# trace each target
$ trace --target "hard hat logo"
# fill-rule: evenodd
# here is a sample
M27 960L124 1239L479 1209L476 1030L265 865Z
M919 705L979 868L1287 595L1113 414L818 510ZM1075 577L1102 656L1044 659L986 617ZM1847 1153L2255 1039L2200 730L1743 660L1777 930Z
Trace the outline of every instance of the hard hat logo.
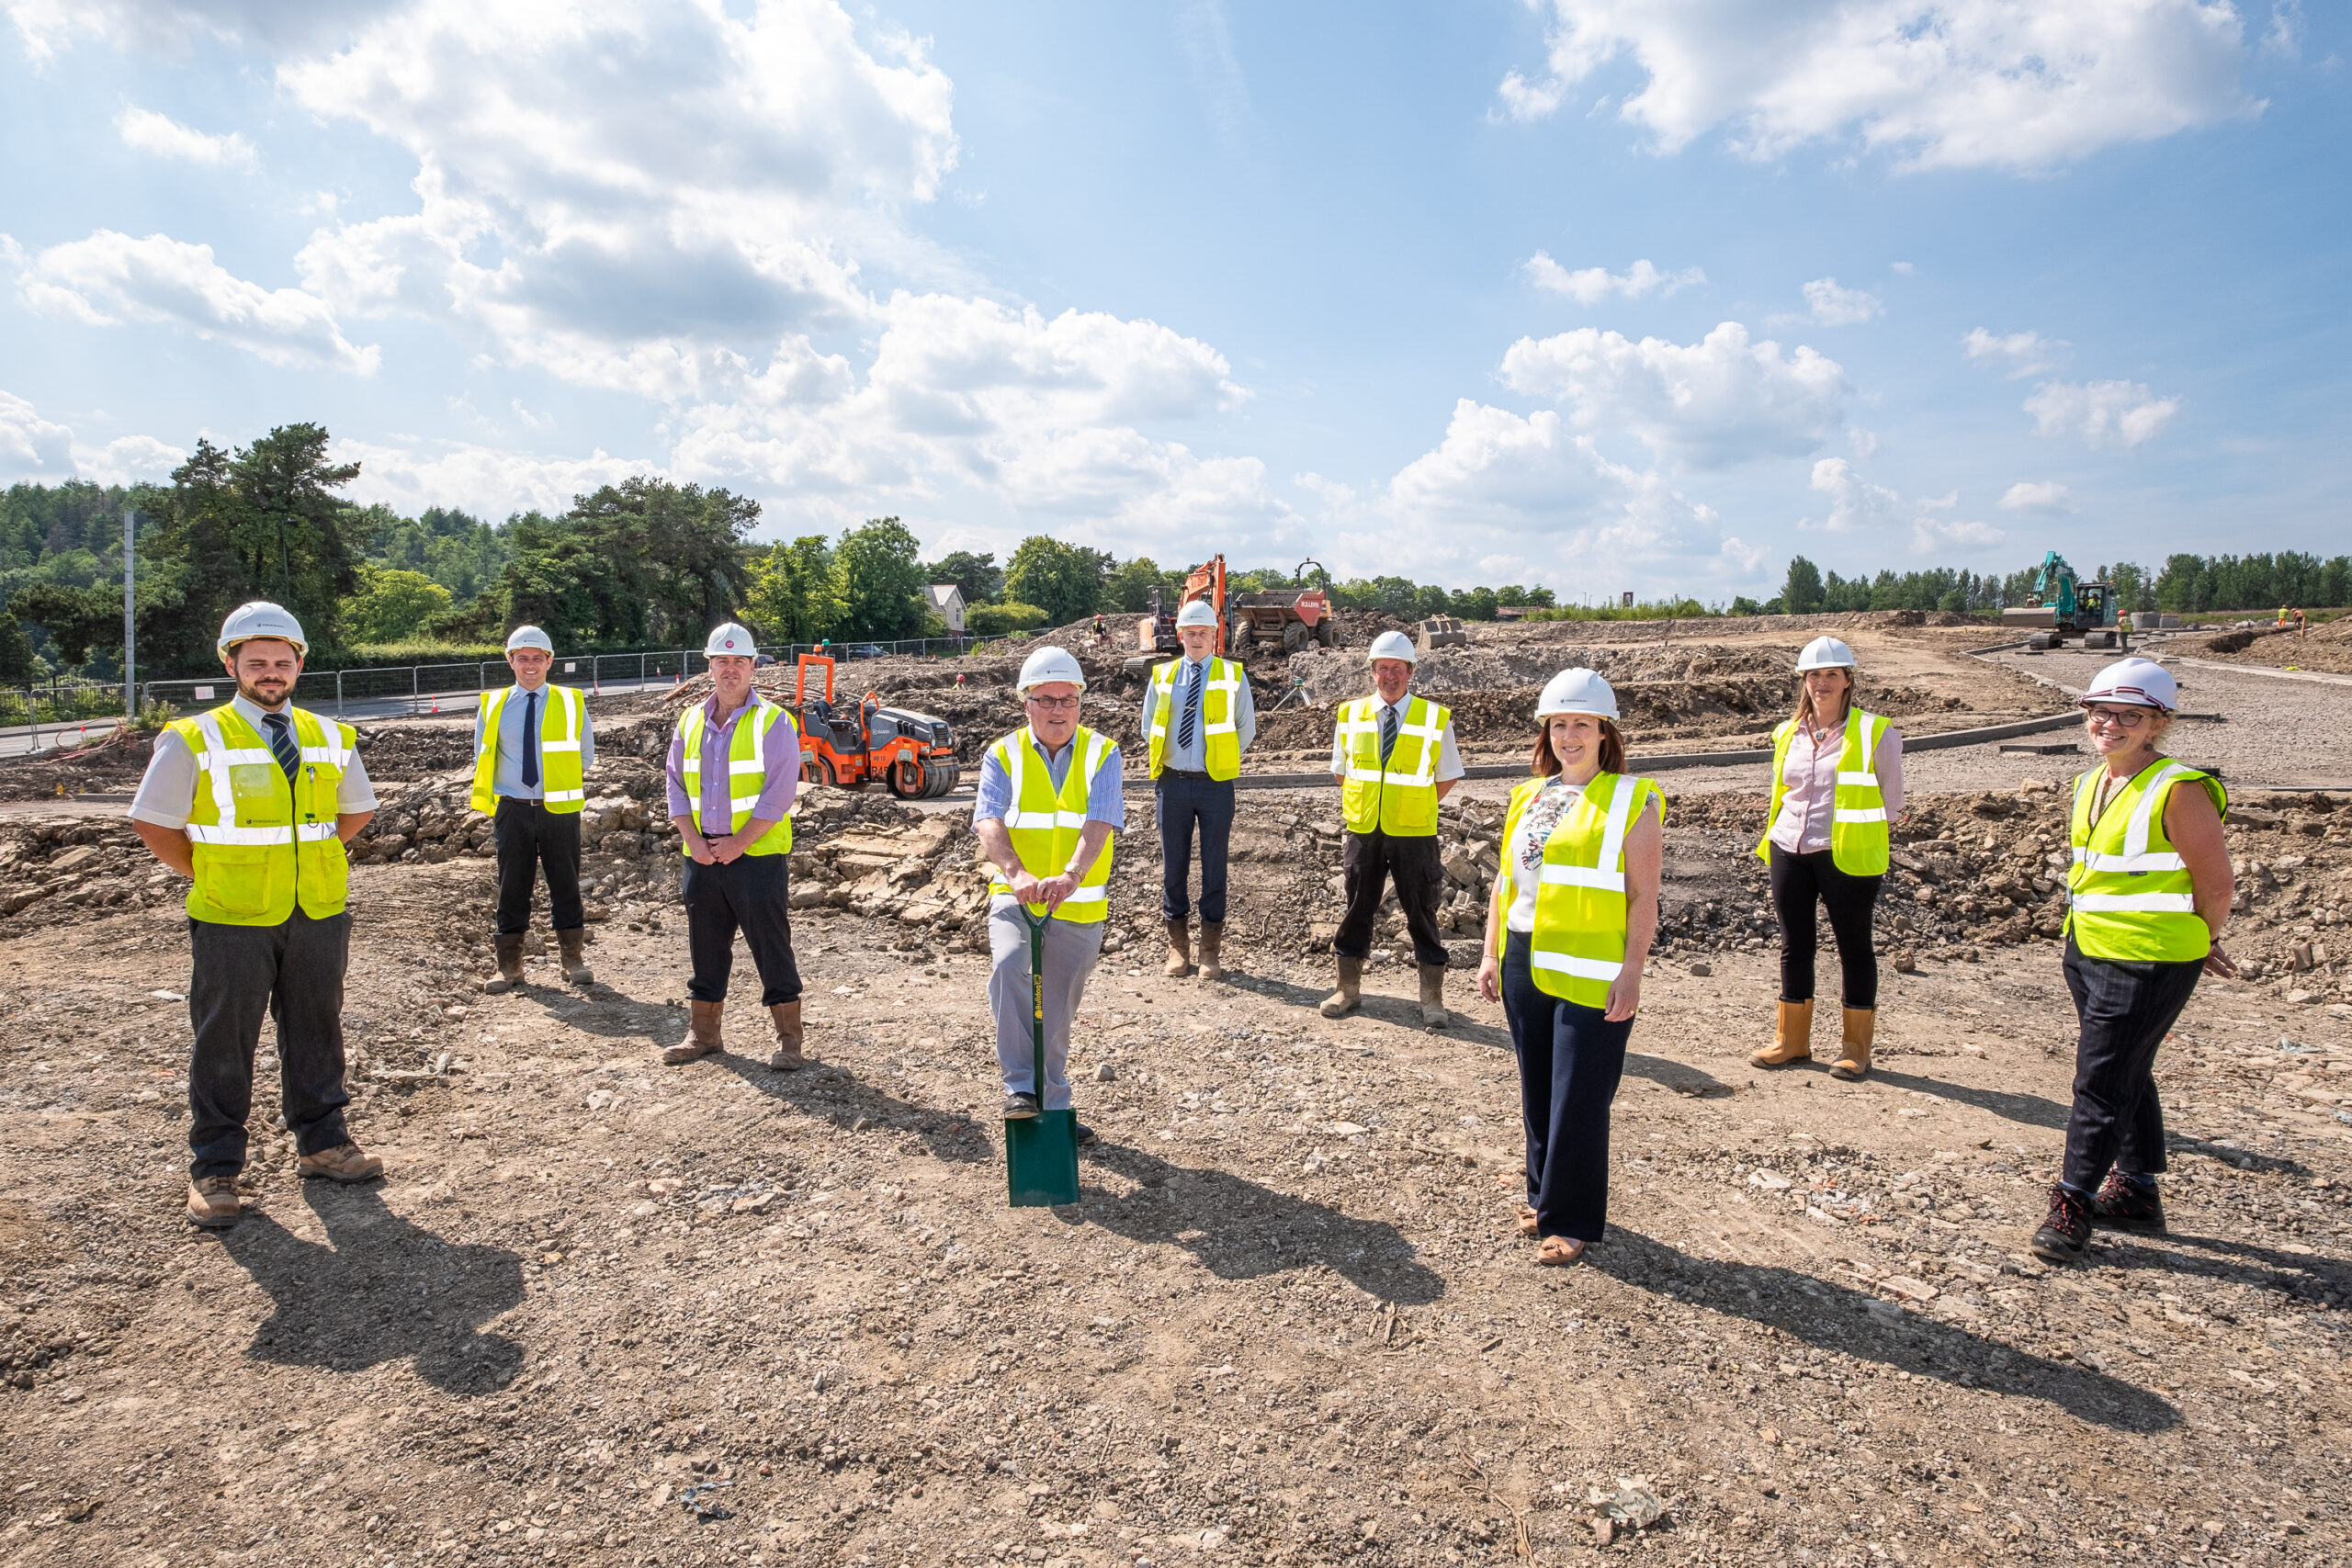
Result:
M718 656L752 657L756 649L756 640L749 629L739 623L727 622L710 630L703 651L706 658Z

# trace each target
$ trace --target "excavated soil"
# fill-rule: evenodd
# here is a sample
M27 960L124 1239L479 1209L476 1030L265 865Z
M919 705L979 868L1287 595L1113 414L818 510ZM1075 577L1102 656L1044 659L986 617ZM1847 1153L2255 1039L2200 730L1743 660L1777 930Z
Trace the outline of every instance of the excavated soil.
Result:
M2168 638L2164 645L2165 651L2238 663L2352 674L2352 616L2311 626L2300 639L2291 631L2280 632L2268 624L2204 636Z

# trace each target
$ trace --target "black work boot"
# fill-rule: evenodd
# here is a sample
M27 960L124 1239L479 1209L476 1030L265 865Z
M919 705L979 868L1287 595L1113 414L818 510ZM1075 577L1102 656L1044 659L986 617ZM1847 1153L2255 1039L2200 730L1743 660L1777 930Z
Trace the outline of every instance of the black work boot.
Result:
M2166 1228L2160 1197L2154 1182L2133 1182L2118 1170L2111 1170L2093 1201L2093 1211L2099 1224L2117 1227L2162 1234Z
M2049 1213L2030 1242L2030 1249L2044 1261L2064 1264L2079 1258L2088 1244L2094 1216L2091 1201L2059 1184L2052 1183Z

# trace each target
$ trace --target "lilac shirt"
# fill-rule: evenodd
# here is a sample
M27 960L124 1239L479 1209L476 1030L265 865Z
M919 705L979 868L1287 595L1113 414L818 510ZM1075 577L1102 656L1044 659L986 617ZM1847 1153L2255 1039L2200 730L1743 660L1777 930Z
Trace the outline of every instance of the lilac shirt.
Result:
M757 709L756 697L722 721L716 715L716 694L703 705L705 726L701 747L698 789L703 804L701 820L725 834L719 825L732 822L730 756L736 725ZM761 756L766 772L765 783L752 812L753 820L780 821L790 813L799 782L801 750L797 732L787 712L765 730ZM668 807L673 818L691 816L691 804L684 778L684 737L673 728L666 767Z
M1845 747L1846 729L1843 724L1825 735L1817 750L1809 729L1801 725L1792 739L1784 761L1782 774L1785 793L1769 837L1784 852L1807 854L1830 848L1838 762ZM1889 724L1881 735L1872 761L1889 824L1901 816L1905 801L1901 733Z

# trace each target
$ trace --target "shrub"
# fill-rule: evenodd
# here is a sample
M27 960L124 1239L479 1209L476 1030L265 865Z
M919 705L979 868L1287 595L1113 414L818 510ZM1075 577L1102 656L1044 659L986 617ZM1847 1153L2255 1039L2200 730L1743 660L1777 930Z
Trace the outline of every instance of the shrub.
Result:
M1036 605L1013 602L974 605L967 608L966 631L969 636L983 637L1014 635L1034 630L1046 625L1049 619L1048 611Z

